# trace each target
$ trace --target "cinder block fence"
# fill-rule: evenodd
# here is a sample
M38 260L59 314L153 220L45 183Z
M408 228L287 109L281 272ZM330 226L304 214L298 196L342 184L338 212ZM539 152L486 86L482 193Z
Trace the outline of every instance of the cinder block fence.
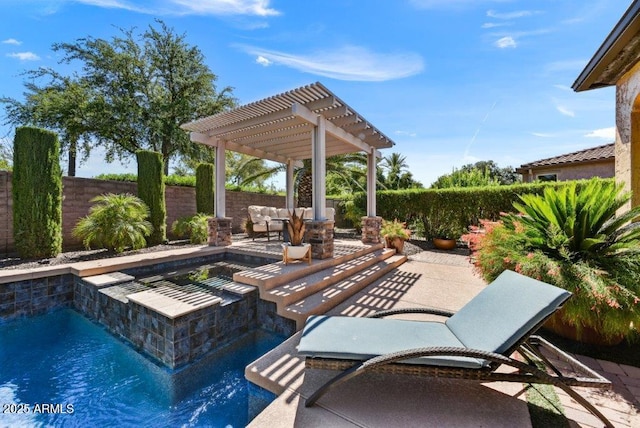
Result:
M63 248L67 250L81 248L81 242L73 238L71 232L79 218L87 215L91 204L90 200L96 196L107 193L126 193L137 194L137 183L70 177L63 177ZM283 207L285 203L285 196L245 192L226 191L226 215L233 218L233 229L234 233L241 231L241 224L247 216L246 210L249 205L258 205ZM14 250L11 178L12 174L6 171L0 171L0 254L11 254ZM179 186L166 186L166 195L168 235L171 239L170 225L178 218L195 214L196 210L195 188Z

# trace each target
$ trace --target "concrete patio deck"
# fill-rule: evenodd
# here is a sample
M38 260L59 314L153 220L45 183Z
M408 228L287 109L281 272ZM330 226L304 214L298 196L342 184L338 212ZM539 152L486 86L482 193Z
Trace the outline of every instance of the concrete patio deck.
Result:
M449 427L526 427L531 426L523 385L502 383L480 384L462 380L418 379L404 376L370 375L359 377L333 390L311 408L305 408L302 399L335 373L321 370L304 370L304 360L296 355L300 332L274 350L248 366L245 372L247 379L277 394L278 398L250 423L249 427L386 427L390 426ZM382 309L422 306L429 306L457 310L486 285L474 272L466 256L434 251L425 251L410 257L410 261L333 309L329 313L352 316L364 316ZM584 396L598 407L616 426L640 428L640 368L633 367L577 356L583 362L611 380L614 386L612 392L577 388ZM565 394L556 388L570 425L574 427L597 427L603 424Z

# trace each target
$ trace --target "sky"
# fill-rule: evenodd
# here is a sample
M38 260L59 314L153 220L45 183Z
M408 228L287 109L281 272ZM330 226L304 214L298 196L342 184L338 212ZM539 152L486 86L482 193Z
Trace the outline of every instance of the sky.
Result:
M60 55L51 49L52 43L69 42L88 36L109 40L123 29L136 28L140 34L159 18L203 52L207 66L218 76L217 87L233 86L233 95L243 104L319 81L395 142L395 148L382 150L383 157L397 151L405 156L413 177L427 186L454 168L482 160L493 160L503 167L514 166L615 141L615 88L576 93L570 87L630 4L627 0L200 0L0 0L0 95L23 100L24 71L46 66L65 71L80 67L59 65ZM89 177L106 172L136 172L135 162L107 164L98 150L77 170L77 176ZM13 130L0 125L0 136L6 145L13 140ZM272 183L282 188L282 177Z

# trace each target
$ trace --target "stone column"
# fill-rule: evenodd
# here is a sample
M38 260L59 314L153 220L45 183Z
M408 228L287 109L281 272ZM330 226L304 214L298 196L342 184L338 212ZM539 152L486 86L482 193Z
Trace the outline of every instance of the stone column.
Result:
M208 244L211 246L228 246L232 244L232 218L225 217L225 218L210 217L208 220Z
M324 220L314 220L305 222L304 242L311 244L312 258L315 259L321 259L332 258L334 254L334 221Z
M364 216L366 217L362 217L362 242L366 244L375 244L383 242L380 235L380 231L382 226L382 217L377 216L371 217Z

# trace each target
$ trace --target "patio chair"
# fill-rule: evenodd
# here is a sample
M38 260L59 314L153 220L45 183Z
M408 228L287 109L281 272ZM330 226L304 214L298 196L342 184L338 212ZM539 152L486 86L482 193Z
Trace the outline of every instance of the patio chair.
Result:
M571 388L575 386L611 388L611 382L539 336L530 336L572 295L567 291L511 271L505 271L456 313L431 308L403 309L382 311L365 318L334 316L312 316L306 322L298 348L299 354L306 357L305 363L307 368L338 370L342 371L322 386L305 401L308 408L332 388L358 375L368 372L381 372L475 380L483 382L504 381L534 384L549 384L560 388L608 426L613 426L602 413ZM392 319L381 319L387 316L408 313L432 314L448 317L445 322ZM562 374L542 352L543 349L570 366L578 374ZM502 365L509 366L517 370L510 373L498 372L497 368ZM522 358L511 357L516 350Z

